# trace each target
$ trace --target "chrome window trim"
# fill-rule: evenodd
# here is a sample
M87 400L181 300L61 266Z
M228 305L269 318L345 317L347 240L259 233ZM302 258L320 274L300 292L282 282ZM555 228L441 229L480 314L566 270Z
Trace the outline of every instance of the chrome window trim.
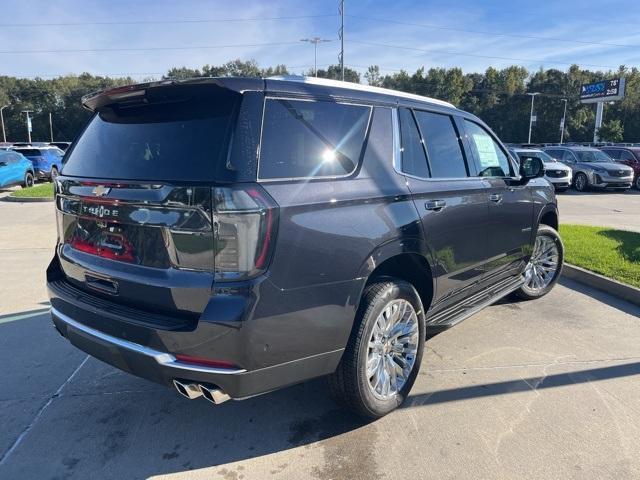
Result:
M481 180L488 177L476 177L472 176L460 177L435 178L429 177L422 177L410 174L402 171L401 164L402 150L401 146L399 120L398 107L394 107L392 110L394 153L393 164L394 169L397 173L406 177L422 181L431 182L471 181ZM421 143L424 149L424 141L421 137ZM462 137L458 136L458 141L462 141ZM457 128L455 133L459 133ZM436 114L441 112L432 112ZM428 110L420 110L423 111L430 111Z
M257 155L256 181L259 183L267 183L289 181L306 181L319 180L342 179L350 177L357 171L360 164L367 141L373 115L373 106L361 103L345 101L337 101L319 100L312 98L297 98L293 97L268 95L264 97L259 141ZM288 177L264 178L260 178L260 169L264 128L264 122L267 100L277 100L302 101L318 103L320 102L340 104L364 107L369 108L369 114L366 125L364 137L360 151L360 155L351 172L342 175L326 176Z
M158 365L180 370L187 371L225 375L245 373L246 369L225 369L209 367L201 367L180 362L171 354L163 352L126 340L113 336L87 326L76 321L64 314L54 308L51 308L51 314L69 326L85 334L129 351L154 359Z

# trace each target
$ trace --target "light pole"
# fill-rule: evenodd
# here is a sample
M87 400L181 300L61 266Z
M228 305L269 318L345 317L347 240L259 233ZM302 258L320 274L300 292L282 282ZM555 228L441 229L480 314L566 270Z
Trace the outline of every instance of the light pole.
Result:
M311 43L314 45L314 74L316 78L317 76L317 48L319 43L324 43L329 42L332 40L322 38L320 37L314 37L310 38L304 38L299 41Z
M529 145L531 143L532 127L533 120L534 102L535 96L539 94L539 92L535 92L531 93L527 93L527 95L531 96L531 104L530 117L529 128L528 141Z
M2 128L3 142L6 142L6 135L4 121L3 114L3 110L9 106L10 105L5 105L1 107L0 108L0 121Z
M49 113L49 117L50 135L51 142L55 141L54 140L53 137L52 120L52 115L50 111Z
M32 111L31 111L26 110L21 112L26 114L27 123L28 141L30 144L31 142L31 129L32 131L31 119L29 115Z
M566 118L567 104L568 100L566 99L561 99L562 102L564 102L564 110L562 119L560 127L561 129L561 133L560 144L564 143L563 142L563 140L565 125Z

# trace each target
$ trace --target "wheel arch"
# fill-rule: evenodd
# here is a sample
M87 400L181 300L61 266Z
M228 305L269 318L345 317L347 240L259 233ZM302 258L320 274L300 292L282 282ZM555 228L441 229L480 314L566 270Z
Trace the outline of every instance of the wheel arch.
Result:
M547 225L553 228L557 231L559 227L559 222L558 211L556 206L552 204L548 204L541 210L538 216L538 226L541 224Z
M358 305L367 286L377 279L388 277L392 277L404 280L412 284L420 296L425 315L431 304L436 287L436 280L433 275L432 263L428 260L432 257L422 239L412 239L396 240L387 243L375 249L363 264L359 277L365 279L358 297Z

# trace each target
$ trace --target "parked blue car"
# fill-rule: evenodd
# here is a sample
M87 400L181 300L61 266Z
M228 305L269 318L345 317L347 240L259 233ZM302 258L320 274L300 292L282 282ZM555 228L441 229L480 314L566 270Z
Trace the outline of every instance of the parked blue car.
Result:
M50 180L56 177L60 170L62 165L62 159L64 152L56 147L50 147L25 147L15 148L14 151L19 152L30 160L34 169L36 179L43 179Z
M24 156L18 152L7 150L0 150L0 188L16 185L21 185L26 188L34 185L34 168L31 162Z

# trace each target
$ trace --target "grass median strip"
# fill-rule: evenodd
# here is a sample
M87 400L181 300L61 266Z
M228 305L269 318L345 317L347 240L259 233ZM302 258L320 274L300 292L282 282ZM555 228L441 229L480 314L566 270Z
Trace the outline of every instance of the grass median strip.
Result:
M569 263L636 287L640 287L640 233L625 231L604 227L573 225L560 225L560 232L565 248L565 261Z
M27 188L22 188L13 192L10 196L17 198L53 198L53 183L43 183Z

